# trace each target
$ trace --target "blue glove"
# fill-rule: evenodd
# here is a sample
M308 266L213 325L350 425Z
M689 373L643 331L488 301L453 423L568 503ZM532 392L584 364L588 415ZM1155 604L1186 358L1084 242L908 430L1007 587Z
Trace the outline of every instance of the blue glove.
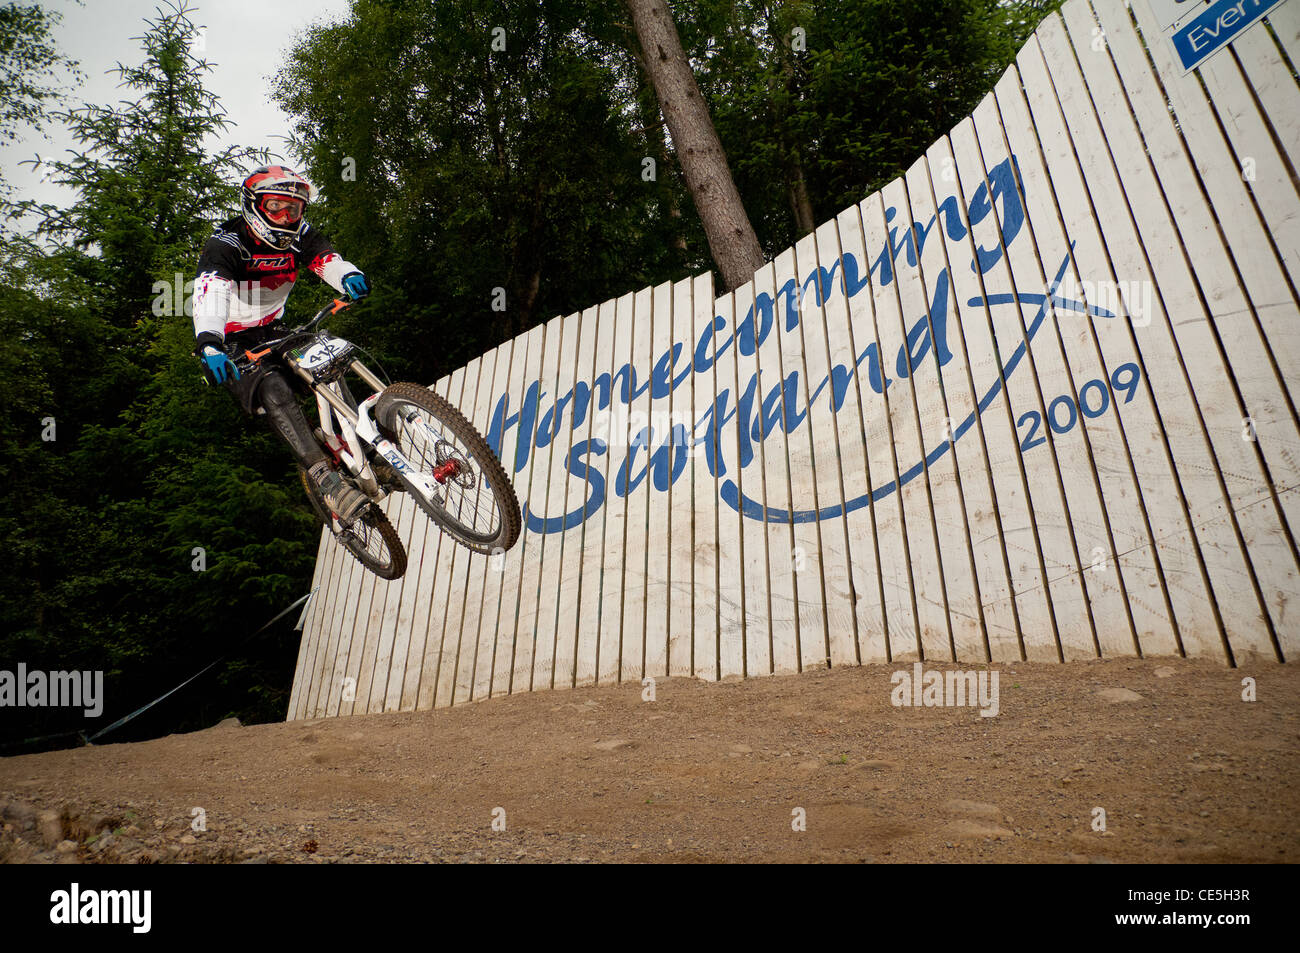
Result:
M362 299L369 294L369 289L364 275L360 271L350 273L342 278L341 282L344 289L354 301Z
M206 375L217 384L224 384L231 375L235 381L241 377L238 369L225 353L212 345L206 345L201 355L201 360L204 366Z

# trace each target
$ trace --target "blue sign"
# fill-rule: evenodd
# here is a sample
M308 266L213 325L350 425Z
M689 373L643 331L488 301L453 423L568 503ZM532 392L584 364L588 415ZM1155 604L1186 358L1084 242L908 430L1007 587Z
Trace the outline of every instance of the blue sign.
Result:
M1282 0L1221 0L1188 22L1175 32L1171 38L1181 60L1184 70L1191 70L1232 40Z

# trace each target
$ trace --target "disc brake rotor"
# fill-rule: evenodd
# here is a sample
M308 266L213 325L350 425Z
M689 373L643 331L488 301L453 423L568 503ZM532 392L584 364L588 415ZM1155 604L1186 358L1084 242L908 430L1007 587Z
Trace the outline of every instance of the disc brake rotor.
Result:
M462 453L445 439L439 439L435 444L435 457L437 469L446 473L445 480L454 483L464 489L473 488L476 484L475 473L472 466ZM456 464L453 468L447 466L452 462Z

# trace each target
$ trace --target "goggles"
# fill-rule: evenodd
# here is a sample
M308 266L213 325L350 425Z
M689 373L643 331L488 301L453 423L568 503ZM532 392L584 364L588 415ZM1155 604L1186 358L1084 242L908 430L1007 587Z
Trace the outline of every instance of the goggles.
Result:
M295 223L301 219L305 208L305 202L298 198L276 195L262 196L258 201L258 208L269 220L279 225L287 225Z

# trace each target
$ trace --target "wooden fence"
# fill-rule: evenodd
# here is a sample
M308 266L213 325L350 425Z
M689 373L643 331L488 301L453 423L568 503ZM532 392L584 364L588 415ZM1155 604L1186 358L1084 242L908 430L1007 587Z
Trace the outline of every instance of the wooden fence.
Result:
M1285 0L1195 69L1184 70L1161 0L1072 0L1044 22L980 106L896 180L825 223L759 270L749 285L717 298L708 275L649 288L543 324L477 359L434 385L490 436L516 485L526 523L520 542L505 556L474 556L445 537L401 494L384 504L410 550L404 579L379 581L323 534L288 718L434 708L500 694L674 675L718 679L837 665L918 659L982 662L1185 655L1236 663L1296 658L1300 635L1296 534L1300 529L1299 302L1300 0Z

